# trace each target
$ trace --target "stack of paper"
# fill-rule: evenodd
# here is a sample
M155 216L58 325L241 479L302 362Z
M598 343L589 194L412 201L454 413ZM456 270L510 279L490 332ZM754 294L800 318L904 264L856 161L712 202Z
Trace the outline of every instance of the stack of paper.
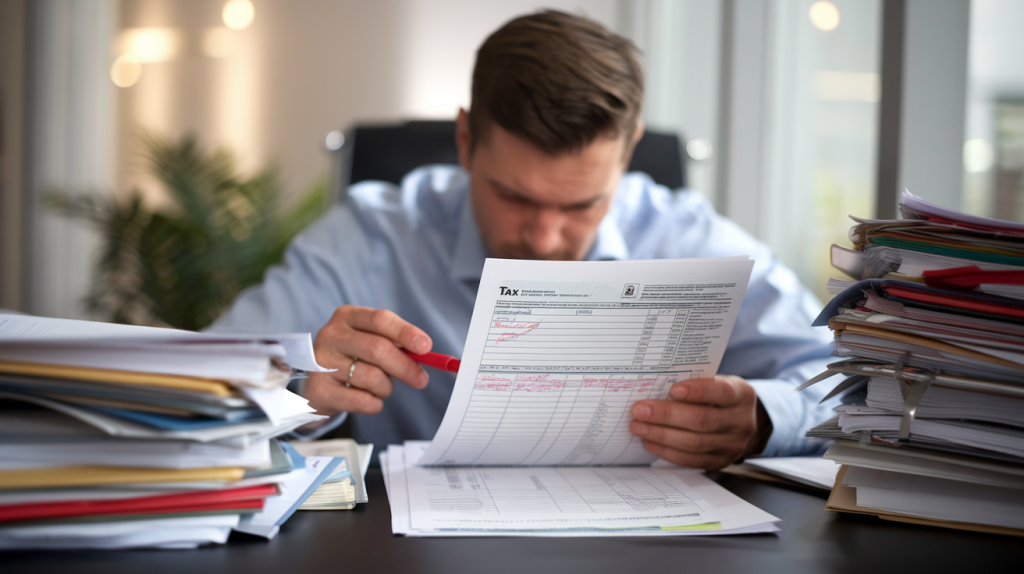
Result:
M345 459L331 456L302 456L291 444L283 443L291 461L290 473L267 478L276 481L280 495L268 499L263 509L259 512L242 516L234 529L246 533L269 538L276 536L280 528L322 485L326 481L336 476L335 480L341 480L350 476Z
M894 221L859 220L851 232L856 251L833 246L833 263L858 281L829 281L838 293L815 322L834 329L837 355L844 358L804 386L841 374L848 376L832 393L848 392L836 417L812 430L809 436L839 439L824 456L844 465L829 502L829 509L876 514L885 518L1024 535L1024 261L1024 225L966 215L937 207L904 191L901 211L906 219Z
M870 220L852 217L857 224L849 231L854 250L832 245L832 264L855 280L880 277L925 282L931 286L968 288L980 292L1022 298L1024 279L1019 275L1024 269L1024 224L975 216L939 207L904 191L900 208L904 220Z
M335 439L295 444L295 450L306 456L327 456L340 458L344 461L304 503L300 506L299 510L345 510L354 508L357 503L364 503L368 501L364 481L373 450L373 444L358 444L350 439Z
M304 459L270 439L318 419L305 400L285 390L291 367L312 371L324 370L315 363L309 335L217 336L171 330L0 314L0 548L149 547L181 548L225 540L232 527L271 536L295 504L276 509L289 496L299 497L344 462L331 456Z
M454 392L441 425L432 442L391 445L381 458L391 503L394 533L411 536L647 536L773 532L778 519L733 496L693 468L650 466L655 459L629 431L631 405L641 399L664 399L677 380L714 375L720 362L753 264L745 258L630 262L546 262L486 260Z

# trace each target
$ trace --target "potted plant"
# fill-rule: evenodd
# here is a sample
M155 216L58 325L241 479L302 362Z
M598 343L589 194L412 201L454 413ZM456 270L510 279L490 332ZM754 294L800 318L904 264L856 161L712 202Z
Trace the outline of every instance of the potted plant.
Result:
M69 216L89 219L99 228L103 240L94 283L86 301L88 309L106 320L123 323L158 325L194 330L207 326L227 308L242 289L261 281L266 267L280 260L291 238L324 211L328 200L326 182L318 181L291 206L285 207L277 170L272 165L247 178L240 174L232 154L224 149L205 152L191 135L175 142L151 135L141 137L145 170L162 183L170 197L166 207L150 208L137 188L128 197L116 199L94 195L49 194L46 203Z

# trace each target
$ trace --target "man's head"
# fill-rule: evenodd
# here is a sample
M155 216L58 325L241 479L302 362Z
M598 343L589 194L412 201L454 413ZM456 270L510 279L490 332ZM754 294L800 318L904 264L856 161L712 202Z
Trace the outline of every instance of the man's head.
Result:
M644 82L635 47L627 40L582 17L549 11L513 19L489 37L478 51L473 77L471 111L458 114L458 143L462 165L470 175L474 213L487 249L496 257L538 259L581 259L587 254L642 130L640 113Z

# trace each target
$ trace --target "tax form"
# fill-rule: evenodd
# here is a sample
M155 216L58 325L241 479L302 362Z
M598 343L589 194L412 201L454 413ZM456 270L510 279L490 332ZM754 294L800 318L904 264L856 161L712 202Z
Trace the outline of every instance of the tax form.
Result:
M679 380L713 376L717 372L752 270L753 260L738 258L596 262L556 262L487 259L483 272L460 369L444 420L418 465L489 465L540 466L648 464L656 460L628 430L631 406L640 399L665 399L672 384Z

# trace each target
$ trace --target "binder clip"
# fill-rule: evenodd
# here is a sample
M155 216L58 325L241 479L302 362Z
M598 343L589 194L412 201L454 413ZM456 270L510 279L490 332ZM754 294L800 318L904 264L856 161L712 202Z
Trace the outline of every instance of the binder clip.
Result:
M898 438L899 442L909 442L911 424L915 416L917 408L925 393L935 379L936 373L928 371L921 373L907 373L904 368L904 357L899 357L894 367L894 374L899 386L904 402L904 408L899 429Z

